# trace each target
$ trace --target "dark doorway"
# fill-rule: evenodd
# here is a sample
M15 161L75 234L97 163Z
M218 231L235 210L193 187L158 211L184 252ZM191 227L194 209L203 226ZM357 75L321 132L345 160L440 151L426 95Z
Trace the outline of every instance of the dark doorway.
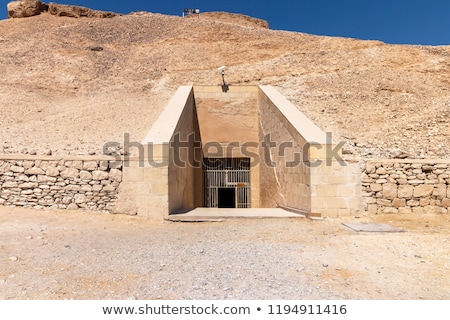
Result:
M236 208L236 195L235 188L218 188L218 208Z
M204 207L213 208L251 208L250 185L250 158L203 158L203 185L204 189L203 198Z

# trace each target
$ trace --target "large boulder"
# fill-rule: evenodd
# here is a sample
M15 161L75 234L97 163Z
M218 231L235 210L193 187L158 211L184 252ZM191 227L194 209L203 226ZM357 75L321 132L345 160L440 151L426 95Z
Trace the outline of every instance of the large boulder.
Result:
M111 18L117 15L112 12L107 12L89 9L89 8L77 6L58 4L50 2L48 6L48 12L53 15L59 16L63 16L77 18L83 17L96 18Z
M94 18L111 18L118 15L112 12L107 12L94 10L84 7L60 4L52 3L46 4L38 0L22 0L18 1L13 1L7 4L8 16L10 18L22 18L31 17L47 11L52 15L77 18L83 17Z
M24 18L33 16L38 15L42 12L48 9L47 5L38 0L23 0L19 1L14 1L7 4L8 16L10 18Z

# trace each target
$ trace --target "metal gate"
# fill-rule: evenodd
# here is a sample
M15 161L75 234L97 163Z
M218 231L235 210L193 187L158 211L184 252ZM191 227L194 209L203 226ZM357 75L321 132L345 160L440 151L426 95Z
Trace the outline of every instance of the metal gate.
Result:
M251 204L250 191L250 158L204 158L203 165L203 179L204 193L203 195L204 207L217 208L223 207L244 208L250 208ZM224 200L225 195L229 195L231 192L221 192L223 188L232 189L234 193L233 197L228 196ZM235 202L228 206L230 201Z

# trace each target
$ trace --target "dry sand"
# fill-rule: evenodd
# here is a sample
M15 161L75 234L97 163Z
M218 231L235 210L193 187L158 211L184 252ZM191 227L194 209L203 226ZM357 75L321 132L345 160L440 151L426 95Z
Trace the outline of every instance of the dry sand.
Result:
M26 209L13 209L2 207L0 211L0 299L295 299L450 299L450 227L448 215L392 215L355 218L326 219L322 221L312 221L308 219L278 219L228 220L221 222L187 223L153 222L139 217L80 212L49 212ZM404 229L403 233L357 233L340 224L347 221L384 223Z

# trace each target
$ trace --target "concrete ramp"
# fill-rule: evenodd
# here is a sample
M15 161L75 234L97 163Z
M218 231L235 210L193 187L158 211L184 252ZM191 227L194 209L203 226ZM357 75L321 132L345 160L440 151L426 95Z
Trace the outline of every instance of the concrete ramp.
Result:
M290 218L296 219L301 218L305 218L305 216L287 211L280 208L264 208L236 209L214 208L197 208L186 212L181 212L176 214L172 214L166 218L166 220L184 222L207 221L222 221L226 219L242 219L249 218L256 219L254 218L265 219Z

